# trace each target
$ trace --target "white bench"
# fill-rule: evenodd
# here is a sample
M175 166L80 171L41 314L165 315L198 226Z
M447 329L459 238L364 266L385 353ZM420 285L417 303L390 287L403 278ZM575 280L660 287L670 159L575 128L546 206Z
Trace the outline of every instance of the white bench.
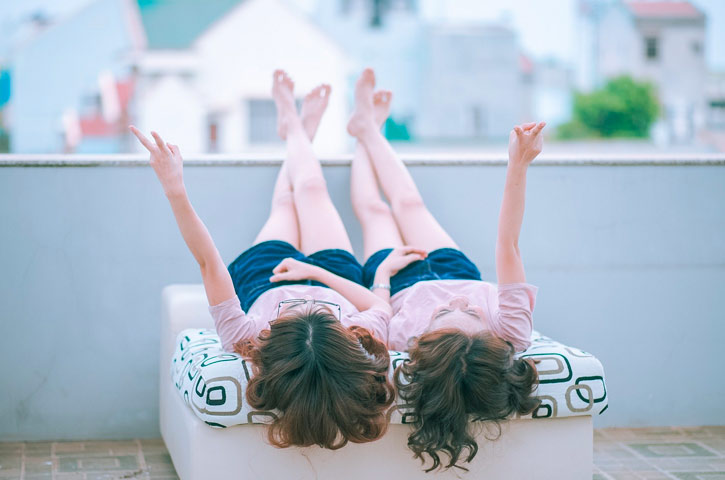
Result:
M267 444L265 426L248 424L222 429L211 428L198 418L184 402L172 381L169 368L178 332L188 328L213 328L213 322L207 308L207 302L202 285L172 285L164 289L162 311L160 373L160 422L161 432L177 472L182 480L271 479L342 479L347 480L439 478L530 479L584 479L592 476L593 435L591 415L546 419L514 419L504 424L501 439L492 442L479 435L479 453L468 466L468 473L457 470L426 474L406 446L409 425L392 424L383 438L368 444L351 444L335 452L315 447L280 449Z

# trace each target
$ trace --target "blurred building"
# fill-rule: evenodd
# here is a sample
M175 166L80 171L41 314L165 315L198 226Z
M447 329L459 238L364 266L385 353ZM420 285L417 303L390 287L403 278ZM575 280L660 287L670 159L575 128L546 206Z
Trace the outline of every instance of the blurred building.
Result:
M709 129L714 130L725 130L725 73L722 72L718 73L712 73L708 75L706 93L708 106L706 123Z
M331 83L333 92L315 144L320 153L344 152L350 143L344 128L352 103L352 91L356 77L365 65L375 67L381 87L394 91L393 112L385 132L393 139L483 141L504 139L514 123L545 117L552 125L568 119L571 103L571 77L560 63L530 59L521 51L515 30L504 23L459 25L423 18L417 0L335 0L318 2L314 15L303 15L290 0L95 0L82 10L32 30L10 57L13 90L2 118L10 120L13 152L86 152L109 153L140 150L126 127L132 122L145 131L158 130L167 138L182 145L184 152L232 152L278 147L275 107L271 98L271 72L278 67L286 68L295 80L298 99L321 82Z
M550 74L537 75L537 63L522 54L515 31L510 26L500 23L452 24L437 20L427 20L421 14L418 0L338 0L319 2L314 17L324 30L334 37L358 63L357 70L367 65L375 68L380 86L394 92L391 118L396 127L402 127L416 140L498 140L506 137L514 123L530 120L539 113L568 111L571 103L571 85L553 87ZM568 112L561 117L567 120Z
M601 86L607 79L621 75L630 75L636 79L650 81L656 86L663 109L662 134L668 142L691 143L704 126L706 114L705 87L707 72L704 53L706 16L688 1L636 1L580 0L581 24L581 50L578 65L578 86L585 91Z
M706 116L706 129L701 136L703 140L713 145L721 152L725 152L725 73L720 72L718 73L711 73L708 75L705 92L707 105Z
M415 131L423 90L423 81L425 57L425 26L420 13L417 0L380 1L372 0L330 0L318 2L312 18L322 29L340 44L354 64L354 70L348 80L348 100L351 107L353 101L352 92L358 73L366 66L375 68L378 85L394 93L390 118L403 129L411 132Z
M331 83L334 90L315 145L320 153L342 151L348 140L344 129L348 113L345 96L348 85L349 63L343 49L302 14L279 0L174 0L95 0L89 6L34 33L10 57L13 78L11 135L13 152L84 152L111 153L140 150L126 128L131 121L146 131L156 129L169 139L182 145L184 152L231 152L277 145L276 113L271 96L272 71L282 66L294 77L298 99L321 82Z
M520 122L531 109L529 96L525 95L527 87L526 83L531 81L533 65L529 62L522 62L515 32L509 28L499 25L458 26L454 25L431 25L427 30L427 55L423 77L424 95L419 104L419 122L415 132L421 137L427 139L495 139L507 137L513 125Z
M535 120L545 120L549 126L556 126L571 120L573 108L573 97L574 73L571 67L555 59L550 58L534 62L530 69L532 78L526 83L531 86L532 91L530 100L532 112L524 118Z
M347 141L345 129L347 114L344 92L347 86L349 64L343 49L302 14L279 0L220 0L200 2L189 0L167 2L138 0L139 11L148 42L146 49L137 53L134 63L138 84L134 112L135 120L143 130L157 129L170 139L176 139L187 152L233 152L278 144L275 107L271 95L272 73L276 68L284 67L295 81L295 93L300 99L311 89L324 81L334 86L328 109L321 124L315 145L322 152L342 151Z
M128 26L131 13L125 0L97 0L70 16L54 23L44 20L42 25L32 29L8 56L12 82L9 128L13 153L55 153L74 150L83 151L81 144L82 130L86 128L89 151L104 153L118 152L122 148L118 127L124 109L119 102L123 99L127 105L131 85L124 57L126 52L137 47L142 40Z

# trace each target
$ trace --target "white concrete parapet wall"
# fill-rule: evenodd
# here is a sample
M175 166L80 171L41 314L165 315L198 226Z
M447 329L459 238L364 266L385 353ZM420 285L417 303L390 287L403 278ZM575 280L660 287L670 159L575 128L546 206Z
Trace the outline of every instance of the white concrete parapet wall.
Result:
M7 366L0 383L0 440L158 437L158 400L160 291L170 283L200 283L199 271L186 248L146 156L1 156L0 161L0 293L0 364ZM611 402L607 413L595 419L595 426L684 425L723 424L721 400L725 394L719 353L725 332L721 302L725 280L725 155L541 157L529 171L526 217L520 243L529 281L539 286L534 327L560 341L586 349L597 356L604 365ZM456 156L410 155L405 158L432 212L482 270L485 279L495 281L494 252L497 218L505 171L504 156ZM249 246L268 213L270 196L280 157L189 156L185 178L191 200L209 228L225 261L230 261ZM329 189L349 231L356 251L361 252L361 234L349 202L349 156L323 159Z

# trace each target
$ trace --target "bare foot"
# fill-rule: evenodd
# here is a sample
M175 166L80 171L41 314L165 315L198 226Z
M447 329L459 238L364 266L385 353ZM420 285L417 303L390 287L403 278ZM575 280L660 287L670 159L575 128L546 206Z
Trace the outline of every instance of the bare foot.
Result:
M326 109L328 104L331 87L327 83L314 88L311 92L307 94L302 104L300 116L305 131L311 142L314 138L322 116Z
M276 70L273 75L273 84L272 93L277 109L277 122L278 134L282 139L286 139L289 123L294 120L297 115L296 107L293 90L294 90L294 83L284 70Z
M355 108L347 126L348 133L357 138L371 126L375 126L373 102L373 91L375 84L375 76L372 69L366 68L362 73L355 86Z
M381 90L374 93L373 98L373 119L380 129L383 126L389 115L390 109L390 105L392 98L392 92L385 90Z

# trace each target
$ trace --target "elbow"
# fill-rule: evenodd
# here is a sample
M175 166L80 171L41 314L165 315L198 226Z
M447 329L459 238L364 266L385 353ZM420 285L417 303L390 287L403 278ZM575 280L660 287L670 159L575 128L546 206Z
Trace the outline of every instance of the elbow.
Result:
M512 248L518 250L519 246L518 241L518 236L499 235L497 238L496 247L499 248Z
M385 312L387 315L392 316L393 311L391 305L387 302L381 299L372 307L374 308L381 311Z
M227 342L223 342L222 345L223 350L228 353L236 353L235 349L234 348L234 344L232 343Z
M520 258L520 252L518 243L518 239L507 240L501 240L497 241L496 248L496 255L515 256Z
M514 347L514 351L517 353L526 352L524 351L528 350L531 345L531 341L529 340L525 340L527 341L521 340L523 341L518 341L512 342L512 346Z

